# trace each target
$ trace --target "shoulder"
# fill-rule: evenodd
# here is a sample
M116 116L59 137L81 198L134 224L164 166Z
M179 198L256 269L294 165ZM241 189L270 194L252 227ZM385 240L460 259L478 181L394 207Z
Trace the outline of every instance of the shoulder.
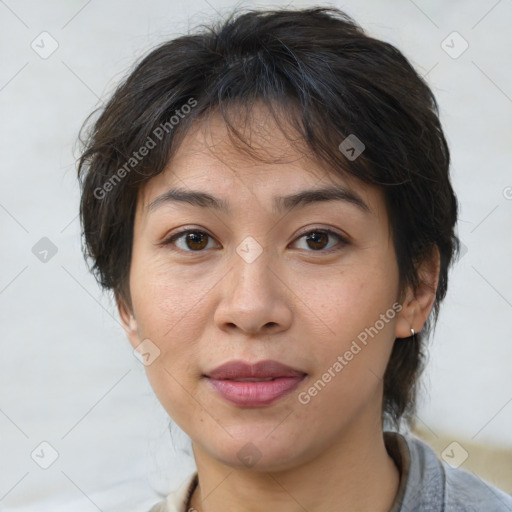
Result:
M425 495L429 495L427 499L439 502L439 509L448 512L470 512L475 511L512 512L512 496L485 482L475 475L461 468L454 468L439 459L431 447L416 437L411 435L403 436L410 451L410 461L411 465L408 486L410 491L420 492Z
M446 482L445 499L447 510L462 511L466 512L469 504L474 511L487 510L495 512L512 512L512 496L487 483L468 471L459 468L455 469L443 463L446 477Z

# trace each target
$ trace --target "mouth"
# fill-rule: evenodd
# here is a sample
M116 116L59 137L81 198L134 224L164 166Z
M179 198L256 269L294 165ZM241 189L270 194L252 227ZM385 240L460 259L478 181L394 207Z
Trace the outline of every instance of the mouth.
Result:
M302 371L275 361L266 360L253 364L238 360L226 363L203 375L214 391L227 401L241 407L258 407L270 405L291 392L304 380L307 374Z

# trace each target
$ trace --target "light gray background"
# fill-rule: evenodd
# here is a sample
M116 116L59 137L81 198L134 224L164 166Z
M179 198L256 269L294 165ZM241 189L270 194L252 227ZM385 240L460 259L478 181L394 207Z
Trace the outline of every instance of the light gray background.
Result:
M81 258L77 212L79 197L73 149L79 127L87 114L105 99L136 58L161 41L231 10L233 2L216 0L163 1L46 1L0 0L0 66L1 152L0 224L2 246L0 272L0 510L33 511L145 510L193 469L193 461L179 450L187 446L185 434L176 431L177 452L173 450L165 413L151 391L143 367L134 356L118 322L113 303L101 293ZM512 206L511 137L512 89L510 65L512 42L512 1L353 0L326 4L343 8L372 34L397 45L427 79L439 100L442 120L451 148L453 181L461 206L458 230L465 252L450 276L449 290L432 343L429 369L424 380L427 389L417 418L433 432L446 432L462 444L469 439L512 447ZM40 469L30 455L45 440L57 450L59 457L49 469ZM46 264L36 258L31 249L43 237L48 237L59 250ZM32 41L40 45L43 30L59 43L56 51L44 60L31 47ZM320 4L297 1L289 2L240 2L238 6L307 6ZM452 57L465 43L451 32L457 31L470 46L459 58ZM441 47L443 41L453 47L451 56Z

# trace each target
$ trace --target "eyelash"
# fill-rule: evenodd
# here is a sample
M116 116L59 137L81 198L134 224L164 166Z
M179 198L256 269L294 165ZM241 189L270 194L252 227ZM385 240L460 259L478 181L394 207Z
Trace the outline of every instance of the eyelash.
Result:
M330 253L339 250L344 246L349 244L348 240L340 234L329 229L312 229L303 233L298 236L297 240L313 233L321 233L336 237L339 242L332 248L325 250L322 249L318 250L310 250L306 252ZM212 239L214 238L205 231L194 229L187 229L174 234L163 241L160 245L163 246L169 246L179 239L190 233L203 234ZM182 251L182 252L197 253L204 252L206 249L194 250L186 250L178 248L173 250ZM336 245L341 245L342 247L337 248Z

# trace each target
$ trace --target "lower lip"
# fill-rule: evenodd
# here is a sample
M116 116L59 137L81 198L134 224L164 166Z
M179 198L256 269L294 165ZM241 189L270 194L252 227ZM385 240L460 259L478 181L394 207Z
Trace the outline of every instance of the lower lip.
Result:
M280 398L293 391L300 383L304 378L305 376L287 377L283 377L277 378L271 381L244 381L222 380L207 378L207 379L216 391L224 398L230 402L239 406L252 407L256 407L268 405L276 401Z

